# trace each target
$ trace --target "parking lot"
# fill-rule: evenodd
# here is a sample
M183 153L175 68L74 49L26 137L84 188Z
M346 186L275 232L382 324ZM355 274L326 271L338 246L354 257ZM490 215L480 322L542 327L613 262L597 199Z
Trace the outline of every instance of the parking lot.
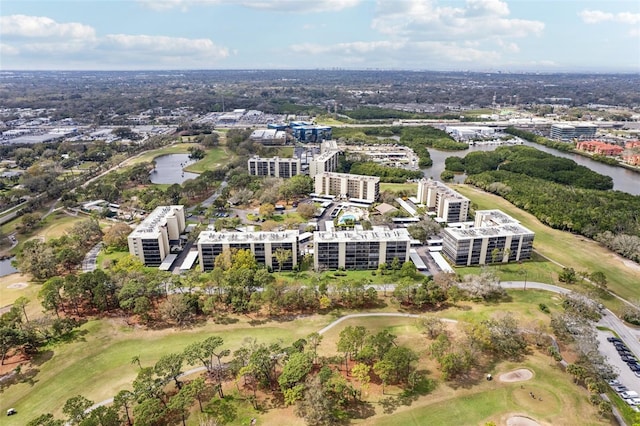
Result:
M640 377L637 377L629 367L627 363L623 361L613 342L609 342L606 338L615 336L611 333L607 332L598 332L597 335L599 343L599 351L607 358L607 362L611 365L618 374L617 381L624 386L630 391L634 391L640 393Z

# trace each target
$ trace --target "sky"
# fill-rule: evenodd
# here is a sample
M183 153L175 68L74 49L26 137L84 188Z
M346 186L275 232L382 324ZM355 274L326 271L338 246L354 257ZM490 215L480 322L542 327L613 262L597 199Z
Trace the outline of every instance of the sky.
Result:
M175 70L198 69L371 69L506 72L640 72L640 0L455 0L40 0L0 0L0 70Z

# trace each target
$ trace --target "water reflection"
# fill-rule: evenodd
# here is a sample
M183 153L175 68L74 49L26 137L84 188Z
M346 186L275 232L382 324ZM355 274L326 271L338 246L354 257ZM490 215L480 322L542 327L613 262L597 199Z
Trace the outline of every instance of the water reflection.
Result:
M189 165L195 163L196 161L189 158L189 154L169 154L158 157L154 160L155 164L155 168L150 174L150 179L153 184L180 184L189 179L194 179L198 177L198 174L184 171L183 169Z

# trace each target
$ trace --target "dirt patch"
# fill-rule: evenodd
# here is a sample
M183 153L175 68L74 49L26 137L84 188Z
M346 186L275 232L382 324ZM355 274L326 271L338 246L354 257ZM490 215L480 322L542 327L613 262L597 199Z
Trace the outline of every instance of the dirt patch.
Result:
M522 416L512 416L507 419L506 424L508 426L542 426L538 422L528 417Z
M7 286L8 289L22 289L27 287L28 285L27 283L21 282L16 282L18 283L14 283Z
M516 382L530 380L533 376L533 372L530 370L522 368L523 369L518 369L510 372L504 373L499 376L499 380L503 382Z

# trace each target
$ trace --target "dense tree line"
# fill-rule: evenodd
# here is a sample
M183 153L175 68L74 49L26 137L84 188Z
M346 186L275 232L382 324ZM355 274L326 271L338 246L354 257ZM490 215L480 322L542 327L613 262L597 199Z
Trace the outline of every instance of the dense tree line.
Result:
M640 231L640 197L617 191L604 191L576 188L550 182L546 180L500 170L468 176L467 182L485 190L500 195L518 207L535 215L541 222L554 228L578 233L587 237L596 239L622 255L636 261L640 260L640 252L638 251Z
M396 167L383 166L374 162L356 162L351 165L349 173L361 175L374 176L380 177L380 182L403 183L411 179L419 179L423 177L423 171L414 171Z
M566 185L582 188L602 190L613 189L613 183L612 178L595 172L584 166L579 165L572 160L554 156L531 147L521 146L502 146L493 151L482 151L469 153L463 158L448 158L445 164L447 168L451 167L455 171L460 171L461 167L469 176L487 171L501 170L524 175Z
M16 258L16 265L21 272L31 274L35 279L44 280L73 270L81 263L85 255L93 245L100 241L102 237L102 232L97 221L90 219L75 224L68 233L60 237L45 242L39 239L31 239L25 242L20 252Z
M538 144L550 147L556 149L560 151L567 152L574 150L575 146L574 142L566 142L554 141L537 134L524 130L513 127L507 127L504 132Z

